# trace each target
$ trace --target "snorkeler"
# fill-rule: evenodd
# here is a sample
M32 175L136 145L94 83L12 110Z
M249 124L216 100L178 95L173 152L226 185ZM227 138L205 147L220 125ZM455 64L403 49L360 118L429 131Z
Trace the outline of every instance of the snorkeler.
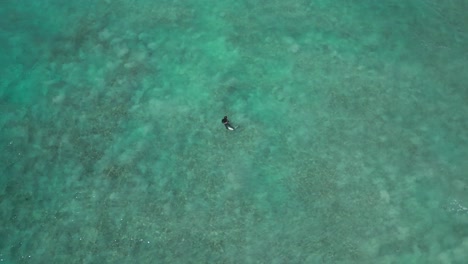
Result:
M235 130L235 128L231 125L229 120L228 120L227 116L224 116L223 120L222 118L222 123L225 125L226 129L231 130Z

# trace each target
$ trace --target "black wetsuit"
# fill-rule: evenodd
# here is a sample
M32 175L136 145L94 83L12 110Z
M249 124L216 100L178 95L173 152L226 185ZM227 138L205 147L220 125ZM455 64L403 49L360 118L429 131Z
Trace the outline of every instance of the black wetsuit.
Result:
M222 123L225 125L226 129L230 130L234 130L235 128L232 126L227 118L227 116L226 116L222 119Z

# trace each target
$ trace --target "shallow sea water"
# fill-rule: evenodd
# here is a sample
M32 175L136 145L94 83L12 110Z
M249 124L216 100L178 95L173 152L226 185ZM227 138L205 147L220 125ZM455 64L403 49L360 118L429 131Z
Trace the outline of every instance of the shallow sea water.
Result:
M0 263L19 263L464 263L468 257L468 72L468 2L464 0L306 1L294 0L250 1L140 1L122 0L44 1L2 0L0 6ZM220 122L226 114L239 129L228 132Z

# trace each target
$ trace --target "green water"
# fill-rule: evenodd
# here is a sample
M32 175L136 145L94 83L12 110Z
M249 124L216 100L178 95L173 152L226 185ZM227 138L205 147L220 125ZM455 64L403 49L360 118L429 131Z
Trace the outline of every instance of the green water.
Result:
M0 263L416 263L466 263L468 252L468 4L467 0L394 0L370 1L320 0L312 1L290 0L149 1L123 0L42 1L2 0L0 6ZM220 121L225 114L240 129L228 132Z

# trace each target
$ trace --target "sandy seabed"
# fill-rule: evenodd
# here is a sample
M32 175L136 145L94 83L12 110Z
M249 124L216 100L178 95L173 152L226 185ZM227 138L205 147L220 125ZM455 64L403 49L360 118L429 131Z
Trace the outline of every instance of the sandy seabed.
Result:
M204 1L62 1L54 0L32 1L3 0L0 5L0 113L0 263L409 263L461 263L468 258L468 87L468 22L466 1L396 0L351 2L342 0ZM226 114L239 129L228 132L219 121Z

